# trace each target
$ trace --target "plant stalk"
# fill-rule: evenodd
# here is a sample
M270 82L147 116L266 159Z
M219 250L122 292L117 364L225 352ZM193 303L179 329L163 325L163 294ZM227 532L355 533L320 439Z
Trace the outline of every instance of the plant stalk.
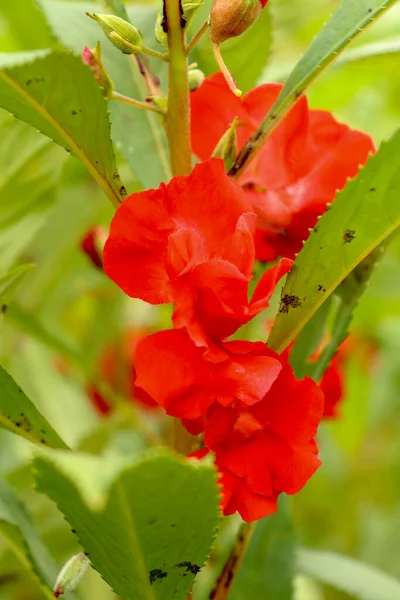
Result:
M189 91L188 78L188 67L185 46L184 31L182 25L182 11L180 0L165 0L164 8L165 12L165 22L168 28L169 68L168 106L166 118L166 129L170 153L172 172L173 176L180 175L188 175L192 169L190 133Z
M186 47L186 54L189 55L190 53L204 34L206 33L209 27L209 20L207 19L199 29L194 36L190 41Z
M212 592L211 591L210 600L226 600L231 589L233 581L239 570L246 552L250 540L255 528L256 522L250 523L243 523L239 530L235 543Z
M149 103L137 100L124 95L117 92L113 92L112 99L113 100L125 103L140 109L158 113L163 114L166 112L161 109Z

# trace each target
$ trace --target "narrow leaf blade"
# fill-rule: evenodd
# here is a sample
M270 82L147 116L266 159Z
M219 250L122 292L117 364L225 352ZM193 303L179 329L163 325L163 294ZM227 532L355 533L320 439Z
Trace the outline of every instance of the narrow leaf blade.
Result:
M361 600L394 600L400 598L400 581L370 565L365 564L351 557L325 551L302 548L297 551L297 567L299 572L343 591Z
M277 316L268 342L271 348L280 352L293 340L321 305L353 269L375 248L400 226L400 204L398 200L398 191L400 184L400 131L388 141L383 143L377 154L370 159L365 167L361 169L356 178L348 183L344 190L339 193L330 209L321 217L316 228L310 235L302 250L296 258L294 265L281 295L285 299Z
M66 449L67 446L54 430L48 422L31 401L20 388L4 368L0 366L0 427L17 434L34 443L44 445L54 448Z

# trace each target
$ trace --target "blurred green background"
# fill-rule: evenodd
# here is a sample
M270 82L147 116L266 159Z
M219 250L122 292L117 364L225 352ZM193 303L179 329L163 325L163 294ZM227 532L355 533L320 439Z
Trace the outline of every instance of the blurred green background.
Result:
M133 454L146 445L145 438L159 434L159 417L145 416L128 402L121 401L110 419L100 418L89 401L85 389L89 382L101 383L98 363L101 352L127 328L167 328L170 319L170 307L156 308L126 298L80 251L80 241L89 227L100 224L108 227L114 209L78 162L25 124L0 111L0 275L19 263L35 264L23 278L0 318L0 363L6 367L68 444L76 449L107 454ZM319 436L323 465L301 493L290 500L298 537L304 545L346 553L400 577L400 244L397 238L375 273L356 313L352 328L355 338L346 369L346 395L340 419L322 425ZM308 95L312 107L331 110L339 120L370 133L378 145L395 131L400 121L400 4L396 5L364 34L313 86ZM270 0L266 15L241 38L227 42L224 53L240 87L247 90L257 82L283 81L338 4L338 0ZM53 555L60 563L78 549L73 536L52 503L33 490L29 464L32 449L27 442L0 430L0 474L20 492ZM0 4L0 52L28 51L56 44L43 16L33 10L33 0L15 0ZM68 0L44 0L40 3L62 40L76 50L86 42L77 32L81 21L86 24L85 10L96 7L93 3ZM0 600L39 600L44 597L0 538ZM341 600L352 597L329 587L300 580L295 600ZM115 596L92 570L78 590L79 599L109 600ZM208 73L215 70L208 41L204 40L192 57ZM159 5L146 1L146 7L131 2L148 26L149 36ZM130 192L141 187L121 154L118 159L122 177ZM91 24L89 45L102 36ZM260 327L258 339L265 339L265 330ZM132 132L132 149L139 147ZM145 437L135 427L146 428ZM152 38L145 41L156 48Z

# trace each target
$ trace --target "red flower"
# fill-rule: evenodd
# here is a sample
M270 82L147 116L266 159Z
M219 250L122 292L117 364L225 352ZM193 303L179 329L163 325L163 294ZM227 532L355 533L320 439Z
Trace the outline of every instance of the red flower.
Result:
M216 340L228 337L242 325L267 306L277 280L291 268L291 261L285 260L272 270L266 272L256 289L252 299L248 302L248 284L251 279L254 262L253 234L255 217L241 187L225 174L222 159L212 159L196 166L188 177L175 177L168 185L162 184L159 189L136 193L127 198L118 209L111 224L110 236L106 243L104 253L104 267L107 274L130 296L140 298L152 304L172 302L176 305L173 320L175 327L186 329L198 346L209 346L209 339Z
M182 331L171 330L157 333L141 340L138 344L135 359L137 374L136 385L142 389L171 415L181 418L190 432L197 434L203 431L206 448L215 452L216 462L221 474L224 495L223 506L226 515L238 511L246 521L257 519L275 511L277 497L282 491L292 495L302 488L320 464L314 439L323 409L323 395L312 379L296 380L290 366L262 343L236 341L222 342L218 345L225 358L216 363L206 359L204 350L195 346L187 334ZM157 377L154 376L154 364L157 364Z
M257 216L256 257L262 260L272 260L281 255L291 257L301 249L302 243L308 236L308 229L314 226L318 217L334 199L336 192L344 187L348 178L353 177L375 147L370 137L336 121L329 112L308 109L307 99L303 95L266 142L260 152L239 179ZM241 100L231 93L222 75L218 73L206 79L200 88L191 93L192 118L191 123L193 151L203 161L211 155L218 141L236 117L240 122L237 132L238 150L242 148L247 140L254 132L276 100L282 88L279 84L265 84L253 89Z

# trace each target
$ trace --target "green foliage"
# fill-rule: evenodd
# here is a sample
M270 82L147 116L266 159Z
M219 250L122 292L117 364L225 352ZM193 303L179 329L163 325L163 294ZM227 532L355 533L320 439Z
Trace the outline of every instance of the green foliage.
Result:
M16 288L20 282L21 278L23 278L27 271L29 271L34 265L30 264L26 264L14 268L10 270L6 273L0 277L0 301L3 311L5 311L7 307L7 303Z
M35 406L19 387L8 373L0 365L0 427L8 430L21 436L34 443L46 445L55 448L66 448L65 444L51 426L36 408Z
M400 183L400 164L398 159L400 146L400 133L396 133L389 142L383 143L377 154L369 159L367 164L336 198L332 206L321 218L296 259L294 267L287 280L282 293L283 300L269 339L269 346L280 352L294 339L314 313L345 278L370 252L395 231L400 224L400 206L397 200L397 190Z
M54 0L40 0L41 5L55 34L62 44L78 53L82 52L84 46L95 47L97 41L101 38L102 56L105 67L115 85L115 91L143 101L148 94L135 57L130 59L123 55L106 40L95 22L85 16L85 11L93 11L93 5L89 2L73 2ZM111 110L112 134L117 150L122 154L138 181L145 187L157 187L160 181L169 179L170 173L165 133L159 117L155 114L137 109L118 102L112 102L109 106ZM156 12L152 7L138 6L129 10L130 22L142 32L146 45L154 46L154 25ZM166 67L150 60L155 73L159 75ZM118 6L114 2L110 7Z
M400 598L400 580L380 571L372 566L358 561L351 557L338 554L331 552L302 548L297 551L297 567L300 573L307 575L341 590L361 600L395 600Z
M294 556L295 542L294 531L287 499L281 497L277 513L261 520L257 524L241 567L233 583L229 598L233 600L246 600L250 598L258 598L261 589L263 597L275 600L292 600L292 583L294 571Z
M110 127L106 103L90 70L78 56L62 52L35 51L30 53L0 54L0 105L12 114L36 128L80 159L89 172L114 203L118 204L126 192L121 183L116 167L110 136Z
M14 490L4 481L0 481L0 534L25 570L33 576L46 598L53 598L51 590L56 578L58 569L53 559L39 536L32 519ZM69 595L67 600L73 600L73 596Z
M55 200L60 175L66 156L61 149L25 124L14 119L2 111L0 115L1 134L0 139L0 272L7 272L24 251L43 225Z
M55 501L76 533L93 566L123 600L134 598L152 600L186 599L196 574L200 571L209 552L219 520L218 501L214 470L197 462L189 463L171 454L161 451L133 464L121 459L104 459L83 455L64 453L48 453L34 460L38 489Z
M47 22L43 14L40 10L35 0L13 0L13 2L2 2L0 8L0 17L6 20L8 25L4 37L0 32L0 39L1 47L9 52L14 51L31 50L51 48L56 46L56 41L52 34Z

